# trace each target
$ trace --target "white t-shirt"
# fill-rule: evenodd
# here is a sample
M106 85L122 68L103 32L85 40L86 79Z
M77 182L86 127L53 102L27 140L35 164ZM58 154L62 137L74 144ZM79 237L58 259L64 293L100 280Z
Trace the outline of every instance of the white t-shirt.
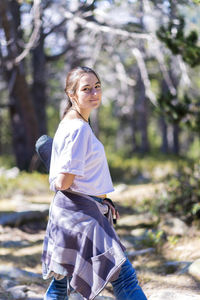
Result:
M83 120L79 119L73 119L71 120L65 119L60 122L53 140L50 168L49 181L51 190L56 191L54 184L56 178L59 173L70 173L76 175L70 188L71 190L85 194L97 196L111 192L114 190L108 166L103 145L95 136L89 124Z

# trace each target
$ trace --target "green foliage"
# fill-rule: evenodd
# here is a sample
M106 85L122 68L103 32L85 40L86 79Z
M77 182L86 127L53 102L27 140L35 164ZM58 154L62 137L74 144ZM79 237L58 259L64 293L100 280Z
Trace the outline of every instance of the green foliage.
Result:
M0 177L0 199L12 197L13 195L17 193L25 195L32 195L49 192L48 176L44 174L41 174L37 172L31 173L32 174L25 172L20 172L19 175L14 178L9 178L9 180L6 176L2 175Z
M113 102L110 101L108 104L104 105L101 106L99 110L99 117L100 131L100 135L99 137L102 142L105 146L106 148L106 152L112 152L115 147L115 141L116 137L117 129L119 125L119 121L118 118L114 117L113 114L113 106L114 106Z
M200 64L200 47L197 45L198 41L198 35L196 31L191 31L186 37L184 34L184 30L185 24L184 17L180 16L177 23L177 19L170 21L167 27L161 26L159 30L157 31L157 35L160 40L165 43L167 47L171 50L174 55L176 55L180 54L185 62L191 66L192 67L194 67Z
M158 98L159 108L160 112L164 112L166 118L171 124L171 122L178 123L186 116L188 112L188 108L187 104L189 104L187 101L188 98L186 98L186 103L178 101L178 99L174 99L174 96L170 94L170 92L163 94Z
M11 129L10 118L8 109L1 109L0 107L0 145L2 153L10 154L12 150L11 149L12 134ZM0 98L2 99L2 103L7 96L5 93L0 93Z
M109 166L111 172L112 178L115 182L122 182L133 183L138 181L138 178L144 178L146 173L152 181L157 180L154 176L155 168L159 168L164 171L166 169L172 172L176 169L177 161L183 162L181 158L176 156L160 154L155 152L154 154L146 156L138 155L135 154L131 157L123 156L116 152L112 151L107 153L107 155Z
M0 166L7 169L11 168L16 165L15 164L15 163L13 155L3 155L1 156L0 157Z
M198 135L194 140L190 147L189 148L187 155L188 158L194 160L194 161L196 160L197 161L200 157L200 139Z
M161 199L159 199L160 204L159 208L160 212L169 212L179 216L184 216L190 220L194 218L200 218L200 168L199 161L195 163L191 163L186 166L180 165L177 174L167 179L167 183L165 193L163 190L163 195Z
M196 4L200 4L200 0L191 0Z
M48 131L48 135L52 137L53 137L58 126L60 120L59 111L54 108L54 107L49 105L48 107L47 105L47 119Z
M175 246L178 242L179 241L179 237L177 236L171 235L173 236L168 235L170 236L167 236L167 240L170 244L171 246Z
M144 240L143 241L143 245L147 247L151 247L159 249L157 248L161 247L164 243L164 231L162 230L157 230L149 229L147 232L147 233Z
M184 94L184 95L181 100L176 98L168 92L168 93L163 94L163 92L158 99L158 103L159 105L157 109L158 114L159 113L164 114L166 120L170 123L176 123L186 127L191 131L195 132L199 132L200 128L200 108L199 99L189 98L188 94Z

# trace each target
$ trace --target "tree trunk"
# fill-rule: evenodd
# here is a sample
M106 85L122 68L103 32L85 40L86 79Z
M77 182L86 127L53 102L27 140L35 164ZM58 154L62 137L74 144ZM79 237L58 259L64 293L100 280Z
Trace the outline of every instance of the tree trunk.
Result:
M148 105L147 100L145 94L145 89L140 73L139 69L138 71L138 75L136 88L137 94L136 99L136 106L137 122L137 126L139 130L141 138L141 144L140 142L139 152L143 153L147 153L149 150L148 130Z
M161 150L163 153L167 153L169 152L169 148L168 133L168 126L165 120L165 117L161 115L160 121L161 129L162 141ZM164 100L165 99L165 95L169 92L167 84L163 78L161 85L162 90L161 92L163 96Z
M18 29L20 26L20 8L18 2L14 0L8 3L4 0L0 0L0 14L2 21L2 28L4 31L7 43L7 56L3 59L4 76L8 84L10 103L10 113L13 135L13 147L16 158L17 166L21 169L28 169L30 163L35 150L35 142L38 136L37 122L26 79L24 67L22 61L18 65L14 65L14 60L19 54L20 49L17 45L16 41L21 38L21 33ZM9 42L13 40L13 44ZM11 15L12 19L8 16Z
M178 124L174 124L173 127L173 150L174 154L177 154L178 155L180 151L179 139L179 135L180 129L179 131L179 126Z
M160 118L161 132L162 136L162 140L161 151L166 154L169 152L168 137L168 131L167 124L163 116Z
M35 142L38 136L38 131L34 108L33 107L32 102L25 77L25 74L21 74L18 66L17 70L15 82L13 89L10 94L10 98L14 100L13 102L16 103L16 107L18 112L18 116L21 117L18 126L21 122L21 132L24 132L24 137L25 147L26 148L22 149L21 142L19 138L15 141L14 145L14 149L18 148L20 151L16 153L17 155L17 159L18 165L20 169L28 169L30 163L35 150ZM16 136L16 128L14 127L17 122L14 120L12 120L13 124L13 132ZM21 162L19 166L19 161Z
M0 110L0 156L2 153L2 115Z
M46 73L47 75L46 69L46 65L44 49L44 40L42 34L42 29L41 31L40 39L38 43L38 44L32 51L33 76L33 80L32 91L33 101L36 113L38 126L39 135L45 134L47 133L46 114L46 109L45 111L46 105Z
M137 83L136 87L137 91L136 104L138 116L138 125L140 133L141 139L140 149L139 151L143 153L147 153L150 149L148 137L148 102L145 93L145 88L139 68L138 69ZM144 14L144 4L142 0L139 5L140 5L140 14L141 12L140 22L141 30L144 30L143 16ZM139 41L139 48L141 52L141 53L145 53L144 41Z
M176 89L178 88L180 74L177 73L178 68L176 68L176 57L172 56L170 60L170 74L173 84ZM180 129L178 124L174 123L173 126L173 150L174 154L179 154L180 146L179 137ZM178 14L177 7L177 1L173 1L171 0L169 1L170 5L170 15L171 19L175 19Z

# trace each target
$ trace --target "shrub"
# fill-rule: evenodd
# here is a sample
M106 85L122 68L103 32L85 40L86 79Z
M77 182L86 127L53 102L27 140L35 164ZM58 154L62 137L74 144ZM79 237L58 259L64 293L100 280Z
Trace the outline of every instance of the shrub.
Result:
M165 192L164 190L162 195L166 195L161 199L160 204L160 212L170 212L178 216L182 216L189 221L200 218L200 165L197 163L191 163L190 165L184 166L179 166L178 170L176 175L170 177L172 178L167 178L168 183L167 183Z

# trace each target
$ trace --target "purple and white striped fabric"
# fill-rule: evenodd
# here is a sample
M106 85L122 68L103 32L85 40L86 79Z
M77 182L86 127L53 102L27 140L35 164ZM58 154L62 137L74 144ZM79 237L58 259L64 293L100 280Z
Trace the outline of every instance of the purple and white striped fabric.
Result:
M98 295L108 282L117 279L120 269L126 259L125 252L125 248L121 243L114 229L104 214L105 206L99 203L89 196L72 192L63 192L57 191L50 207L49 219L45 236L42 260L43 264L43 278L46 279L52 276L59 280L65 276L72 277L70 285L86 299L92 300Z

